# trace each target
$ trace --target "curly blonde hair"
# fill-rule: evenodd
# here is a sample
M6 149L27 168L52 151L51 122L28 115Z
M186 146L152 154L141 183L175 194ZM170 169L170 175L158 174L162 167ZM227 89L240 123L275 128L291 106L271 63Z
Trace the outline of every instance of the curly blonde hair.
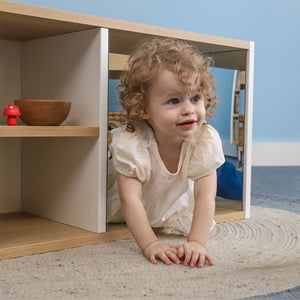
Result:
M147 92L149 87L161 69L164 68L172 72L177 75L180 82L187 85L186 81L190 74L195 72L200 75L199 86L201 94L205 101L206 113L208 117L213 117L216 108L218 104L218 99L215 95L215 84L214 79L211 73L208 69L212 64L212 59L201 54L196 47L184 41L170 38L163 38L153 37L142 42L136 50L129 58L128 63L128 67L123 72L120 78L120 84L117 89L120 97L120 104L122 108L122 118L121 122L127 126L127 130L134 131L143 119L146 107Z

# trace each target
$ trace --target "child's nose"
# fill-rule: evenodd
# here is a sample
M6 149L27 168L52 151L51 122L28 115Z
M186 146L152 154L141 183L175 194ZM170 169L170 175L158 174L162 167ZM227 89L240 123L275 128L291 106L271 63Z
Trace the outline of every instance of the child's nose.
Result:
M182 114L187 115L192 114L194 111L194 107L190 100L189 99L183 102Z

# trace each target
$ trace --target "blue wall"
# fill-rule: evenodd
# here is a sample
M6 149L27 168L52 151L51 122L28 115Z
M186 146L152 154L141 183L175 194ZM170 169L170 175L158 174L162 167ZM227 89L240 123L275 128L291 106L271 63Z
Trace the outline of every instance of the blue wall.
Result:
M77 12L117 19L172 28L238 39L255 41L255 65L254 98L253 142L300 142L300 124L298 117L300 110L300 99L298 91L300 76L300 61L299 57L300 41L300 0L213 0L206 1L198 0L154 0L150 1L132 0L49 0L16 0L16 2Z
M232 70L216 68L213 68L212 71L215 81L217 89L217 94L219 95L219 99L220 105L217 109L215 118L208 120L210 124L214 126L220 135L220 138L230 140L231 113L232 90L233 84L234 75L234 71Z

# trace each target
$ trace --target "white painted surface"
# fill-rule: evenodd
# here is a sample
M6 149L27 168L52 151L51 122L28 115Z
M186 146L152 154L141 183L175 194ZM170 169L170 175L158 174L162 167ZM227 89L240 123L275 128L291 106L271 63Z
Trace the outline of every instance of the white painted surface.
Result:
M245 218L250 218L251 191L251 171L252 149L252 130L253 108L253 95L254 73L254 42L250 42L250 48L248 51L247 57L246 80L245 108L245 123L244 160L244 166L243 189L243 208L245 212Z
M109 31L105 28L101 28L100 31L101 35L100 48L100 84L99 88L100 102L99 110L100 122L100 142L99 146L100 156L100 163L98 167L98 174L99 178L98 189L98 232L106 232L106 204L107 196L106 198L107 190L107 138L108 120L107 122L108 108L108 85L109 53Z
M95 232L104 231L105 218L97 216L103 208L105 214L106 190L105 175L102 175L104 162L104 153L106 149L106 127L101 129L101 139L89 137L81 138L27 138L22 140L22 210L26 212ZM96 126L100 125L100 111L106 110L105 106L100 108L100 77L101 29L95 29L24 42L23 46L22 87L22 98L60 99L72 101L71 111L64 125L75 125ZM106 118L101 123L106 125ZM105 92L101 101L104 102ZM106 115L102 112L101 117Z
M253 150L252 165L255 166L300 166L300 143L253 143L252 152Z

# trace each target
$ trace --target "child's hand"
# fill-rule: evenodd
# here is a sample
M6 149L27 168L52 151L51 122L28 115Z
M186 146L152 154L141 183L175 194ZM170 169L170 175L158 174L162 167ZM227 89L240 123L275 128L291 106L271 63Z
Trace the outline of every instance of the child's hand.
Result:
M196 241L187 241L186 243L181 246L178 250L178 257L182 260L184 256L184 264L185 266L189 265L192 267L196 266L196 265L198 261L198 267L201 268L203 267L206 259L211 267L213 264L212 258L210 256L206 251L204 246L200 243Z
M172 264L172 261L177 264L181 264L181 262L177 255L177 253L179 246L177 245L169 244L158 241L155 241L151 243L144 249L144 254L153 264L157 264L157 262L156 258L158 258L168 265Z

